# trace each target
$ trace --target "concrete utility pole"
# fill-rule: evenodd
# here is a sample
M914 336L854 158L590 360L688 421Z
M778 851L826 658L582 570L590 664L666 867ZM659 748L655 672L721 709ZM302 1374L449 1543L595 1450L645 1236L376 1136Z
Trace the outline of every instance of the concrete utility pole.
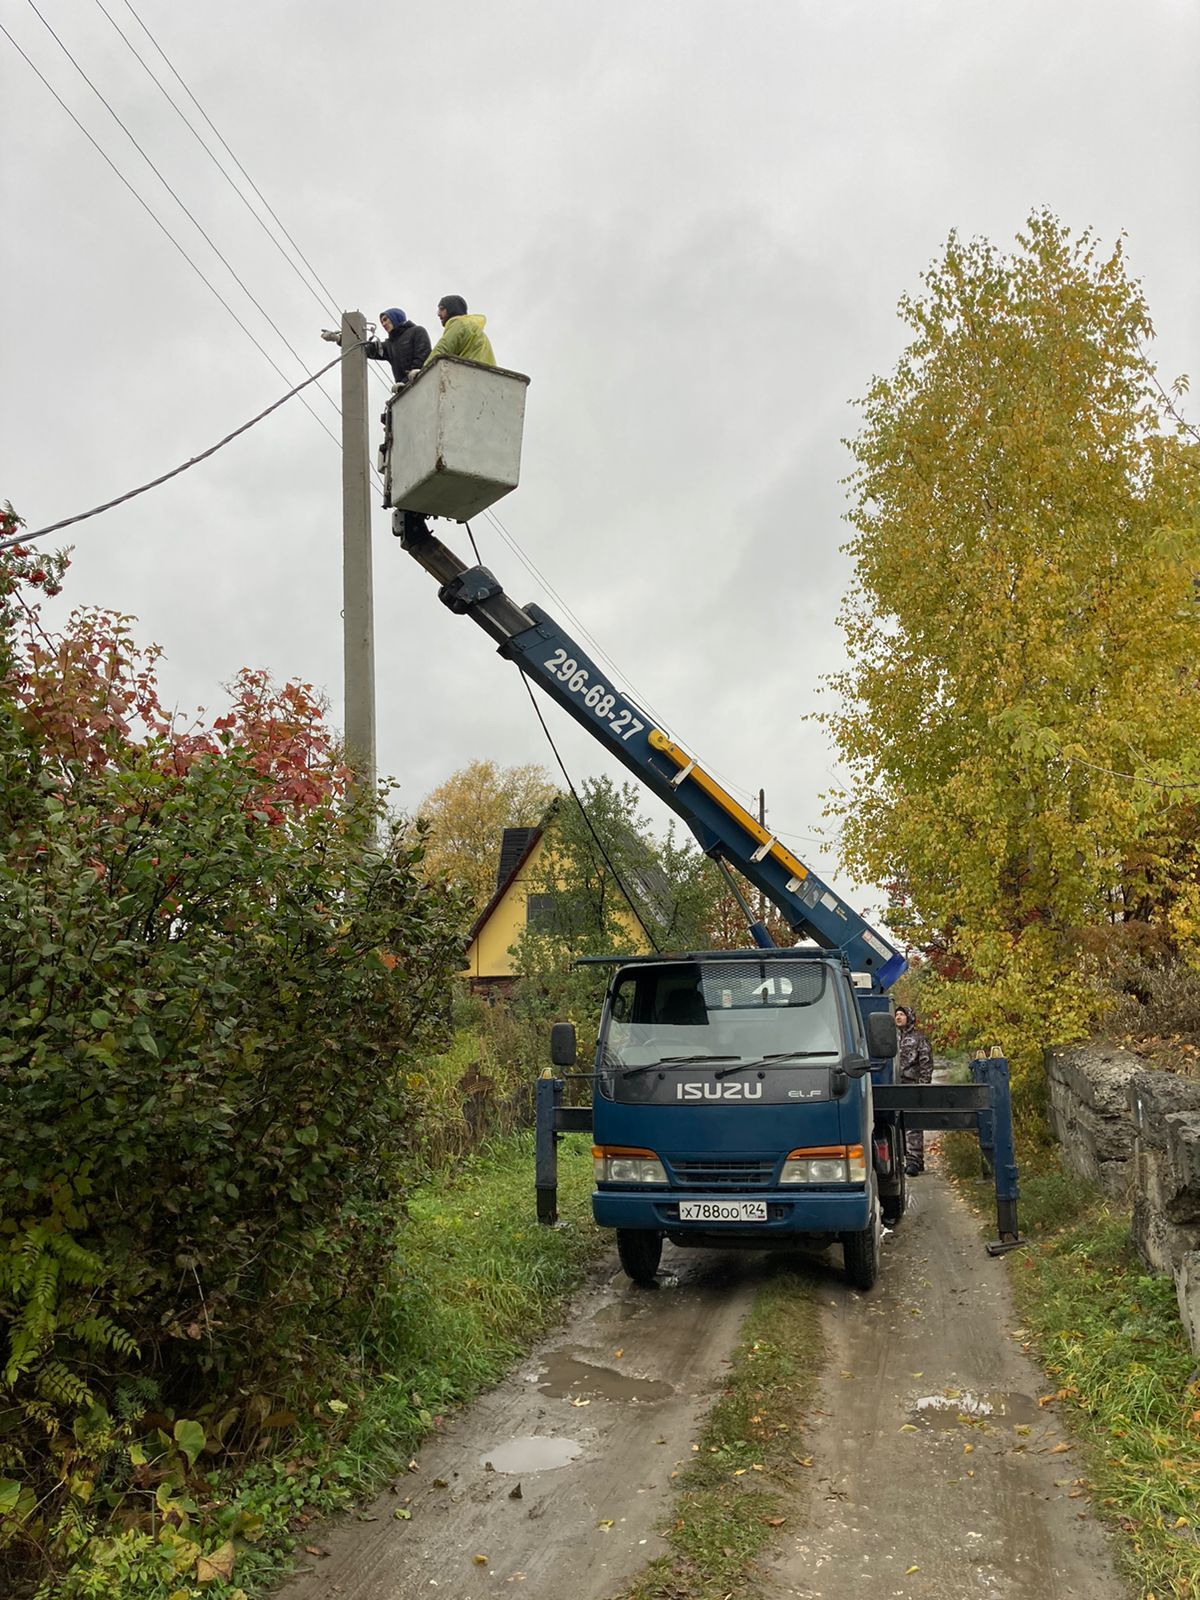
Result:
M366 338L365 321L360 311L343 312L341 327L341 398L342 420L344 689L344 719L347 759L354 773L353 793L374 793L377 775L374 664L372 556L370 537L370 492L367 359L360 343Z

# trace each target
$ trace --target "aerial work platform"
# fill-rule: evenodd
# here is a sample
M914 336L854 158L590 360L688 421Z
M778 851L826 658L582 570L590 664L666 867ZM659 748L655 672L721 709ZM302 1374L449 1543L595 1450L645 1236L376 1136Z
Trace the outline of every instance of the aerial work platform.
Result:
M410 384L390 399L385 417L385 439L381 465L384 475L384 503L387 507L463 522L483 511L517 486L519 479L527 375L443 356L424 369Z

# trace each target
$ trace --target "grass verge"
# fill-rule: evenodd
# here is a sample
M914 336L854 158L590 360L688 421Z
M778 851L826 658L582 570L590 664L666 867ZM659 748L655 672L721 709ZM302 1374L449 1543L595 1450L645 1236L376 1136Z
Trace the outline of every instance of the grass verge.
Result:
M811 1281L783 1269L761 1289L746 1322L725 1389L707 1418L690 1468L680 1476L680 1492L667 1536L671 1549L622 1592L619 1600L724 1600L733 1592L743 1593L753 1576L756 1560L794 1511L811 1458L803 1450L803 1428L822 1360L819 1313Z
M306 1398L303 1408L280 1412L255 1455L211 1468L190 1484L191 1494L175 1502L175 1534L165 1544L157 1532L134 1528L90 1540L67 1576L39 1600L250 1600L287 1575L296 1543L314 1548L314 1525L322 1518L348 1509L403 1469L412 1451L448 1411L497 1381L555 1318L564 1300L609 1241L590 1221L591 1147L565 1139L559 1150L560 1211L566 1227L543 1229L534 1221L532 1135L506 1138L414 1192L394 1271L382 1287L370 1325L359 1330L339 1381Z
M1088 1482L1097 1510L1117 1532L1120 1560L1146 1600L1200 1600L1200 1393L1194 1357L1181 1327L1172 1279L1147 1274L1130 1242L1128 1213L1110 1206L1102 1193L1063 1168L1055 1151L1034 1147L1017 1151L1021 1174L1021 1225L1029 1246L1009 1258L1016 1302L1035 1351L1057 1390L1064 1418L1085 1449ZM989 1222L987 1191L965 1180L978 1174L978 1150L964 1137L950 1136L945 1145L955 1180Z

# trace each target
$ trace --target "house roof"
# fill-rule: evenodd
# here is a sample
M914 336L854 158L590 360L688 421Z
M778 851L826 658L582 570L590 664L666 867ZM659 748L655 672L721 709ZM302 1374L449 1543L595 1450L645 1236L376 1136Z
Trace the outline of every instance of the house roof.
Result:
M544 825L533 828L504 830L500 868L495 891L470 928L467 938L468 947L475 940L532 854L544 832ZM508 852L508 871L504 872L505 860L505 846L510 835L527 835L519 851L515 846Z
M557 799L552 802L537 827L504 828L495 891L476 919L468 933L468 946L476 939L527 862L552 821L561 802ZM665 925L669 919L671 885L666 873L653 861L640 865L627 861L621 869L621 880L647 911ZM645 927L645 917L635 903L634 910L639 922ZM636 835L625 829L630 841L636 842Z

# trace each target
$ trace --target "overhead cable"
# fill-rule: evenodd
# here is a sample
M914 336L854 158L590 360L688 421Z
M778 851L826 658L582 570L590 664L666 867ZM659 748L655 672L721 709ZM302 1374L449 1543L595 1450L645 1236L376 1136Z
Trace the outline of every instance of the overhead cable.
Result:
M288 382L288 376L246 325L238 314L154 211L58 93L4 25L0 22L0 30L55 99L154 223L197 275L281 378ZM324 422L306 403L302 402L317 422L340 448L340 442Z
M170 195L286 349L290 352L303 370L305 362L267 310L255 296L205 228L177 192L173 186L40 10L34 0L26 0L30 7L80 76L105 108ZM335 410L339 409L332 397L321 390L323 396Z
M325 296L336 315L336 300L258 187L170 60L128 0L124 0L125 6L165 63L254 192Z
M95 0L95 4L209 158L303 286L323 311L331 310L335 316L339 314L336 303L328 293L321 294L306 277L246 194L232 178L219 158L117 21L105 7L102 0ZM157 42L126 0L128 9L231 157L236 162L233 152L214 126ZM282 224L238 162L238 167L262 203L281 229ZM295 242L283 230L293 249L300 254Z
M166 482L212 456L226 445L250 429L337 365L347 352L343 352L318 371L312 374L262 411L211 446L177 467L144 484L92 509L60 520L30 533L0 541L0 551L26 544L118 506Z

